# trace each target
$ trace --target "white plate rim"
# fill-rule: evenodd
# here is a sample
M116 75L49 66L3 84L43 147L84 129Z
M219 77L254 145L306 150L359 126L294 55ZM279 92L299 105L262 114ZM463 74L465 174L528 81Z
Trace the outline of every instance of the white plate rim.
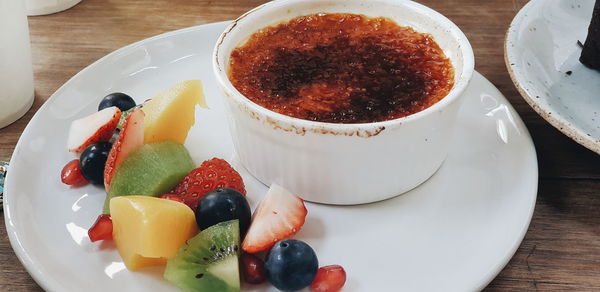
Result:
M536 172L533 179L535 182L532 189L533 197L532 203L529 209L528 216L526 223L520 231L518 238L520 238L512 247L498 264L492 269L491 269L487 279L478 286L477 290L480 291L487 287L491 283L510 261L520 246L526 235L532 220L537 200L539 172L538 163L537 159L534 160ZM533 155L537 157L537 153L530 134L523 121L519 118L518 123L525 129L527 138L531 141ZM504 97L504 95L488 80L479 72L475 70L474 78L481 78L492 86L495 91Z

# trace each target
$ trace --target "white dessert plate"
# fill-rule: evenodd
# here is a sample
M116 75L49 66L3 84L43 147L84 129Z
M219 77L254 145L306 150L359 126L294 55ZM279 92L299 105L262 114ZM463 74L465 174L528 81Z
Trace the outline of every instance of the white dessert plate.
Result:
M307 242L316 250L321 265L339 264L347 268L348 278L345 291L469 291L485 287L511 258L526 233L535 206L538 173L535 149L526 127L502 94L481 75L475 74L463 104L449 156L439 171L428 181L413 191L389 200L361 206L335 206L306 203L309 211L306 223L296 237ZM253 208L268 189L244 170L236 160L228 130L221 97L210 69L211 55L214 43L227 24L223 22L166 33L117 50L81 71L57 91L36 114L24 132L15 150L6 182L5 219L11 243L19 259L37 282L47 291L178 291L175 287L161 278L162 267L134 272L127 271L112 243L90 243L86 230L99 214L105 195L101 187L70 188L60 183L59 174L63 166L75 157L65 149L70 121L94 112L100 99L108 93L118 91L129 93L140 102L183 80L202 78L210 110L197 108L197 121L185 143L197 163L215 156L229 160L244 178L250 203ZM246 291L276 290L267 284L259 286L243 286Z
M512 80L523 97L538 114L563 133L585 147L600 154L600 71L589 69L579 62L581 51L578 41L585 42L595 0L532 0L521 9L512 22L508 30L505 45L505 61Z

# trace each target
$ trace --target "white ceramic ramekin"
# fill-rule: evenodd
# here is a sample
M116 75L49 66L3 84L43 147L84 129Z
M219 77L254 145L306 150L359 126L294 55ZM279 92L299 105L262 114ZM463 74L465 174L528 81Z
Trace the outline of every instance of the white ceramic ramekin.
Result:
M432 9L411 1L395 0L279 0L264 4L246 13L233 22L220 37L215 48L213 58L213 69L219 85L226 96L231 134L241 163L258 179L265 184L278 183L309 201L342 205L367 203L386 199L413 189L433 175L445 159L461 97L471 78L474 68L473 51L466 37L454 23ZM254 103L242 95L228 80L229 57L232 50L248 39L250 35L262 28L289 20L296 16L319 13L352 13L375 17L388 17L400 25L413 27L416 31L431 34L453 64L455 71L454 87L445 98L425 110L403 118L381 122L357 124L339 124L316 122L289 117L266 109Z

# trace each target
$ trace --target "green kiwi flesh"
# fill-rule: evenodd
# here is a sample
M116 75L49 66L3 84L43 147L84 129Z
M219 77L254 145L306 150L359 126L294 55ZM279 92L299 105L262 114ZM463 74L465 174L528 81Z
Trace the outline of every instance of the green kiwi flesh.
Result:
M238 258L240 249L239 226L238 220L231 220L214 225L202 231L186 243L173 258L168 261L166 267L164 274L164 278L174 284L183 291L188 292L196 291L199 292L208 291L213 292L220 291L227 292L240 291L240 282Z
M112 198L118 196L134 195L157 196L167 193L179 183L195 166L186 148L182 145L178 143L170 141L160 142L145 144L139 149L130 154L121 164L116 171L112 179L103 210L103 214L110 214L109 203Z

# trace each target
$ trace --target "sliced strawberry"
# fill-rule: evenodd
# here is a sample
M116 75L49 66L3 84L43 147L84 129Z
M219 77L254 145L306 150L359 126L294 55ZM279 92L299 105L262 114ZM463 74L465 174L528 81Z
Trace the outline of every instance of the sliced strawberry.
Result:
M81 172L80 162L78 159L74 159L65 165L61 172L61 181L65 184L73 186L82 186L88 183L88 182L85 178Z
M185 203L183 199L182 196L174 194L164 194L160 196L160 198L167 199L186 204Z
M248 231L242 244L242 249L249 253L254 253L268 249L276 242L285 239L290 238L300 230L304 223L307 214L307 210L302 199L280 186L273 183L268 192L255 211Z
M88 231L88 235L91 241L94 242L100 240L105 240L112 239L112 235L113 227L112 220L109 214L101 214L97 219L93 225Z
M341 290L344 285L346 281L346 273L343 267L336 265L332 265L319 268L315 277L310 287L311 292L336 292Z
M237 171L225 160L218 158L213 158L202 163L201 166L191 171L174 189L171 193L181 196L185 203L191 208L195 210L201 198L207 193L218 188L231 188L236 190L245 195L246 192L243 180Z
M93 143L101 141L109 141L113 134L119 121L121 114L121 110L116 107L109 107L86 117L73 121L70 127L67 146L69 151L79 153L83 151L88 146Z
M112 147L107 159L104 170L104 184L107 192L109 189L112 178L115 171L129 154L143 146L144 134L144 114L142 110L138 109L127 115L124 125Z

